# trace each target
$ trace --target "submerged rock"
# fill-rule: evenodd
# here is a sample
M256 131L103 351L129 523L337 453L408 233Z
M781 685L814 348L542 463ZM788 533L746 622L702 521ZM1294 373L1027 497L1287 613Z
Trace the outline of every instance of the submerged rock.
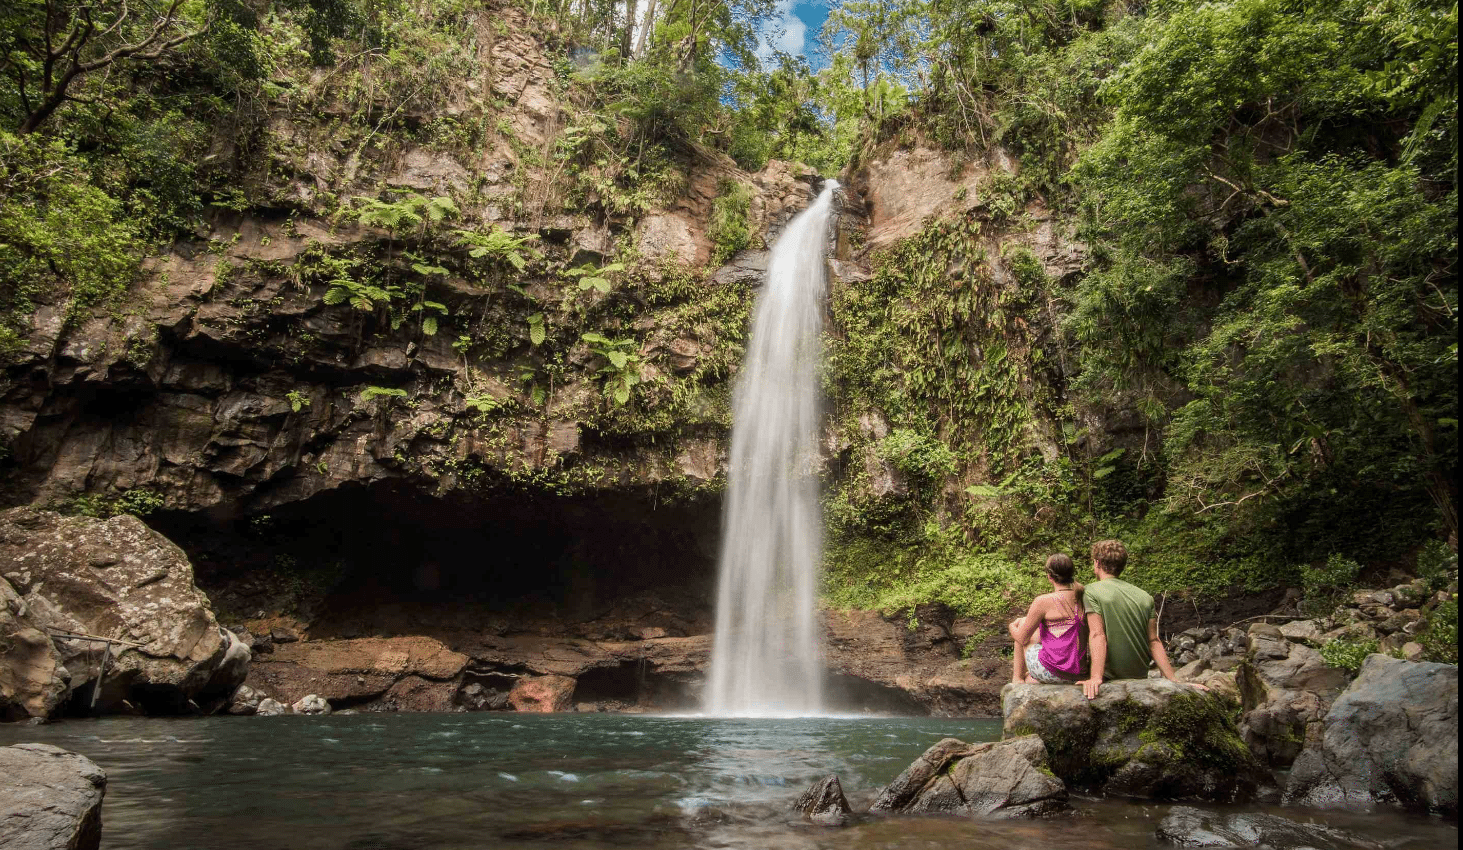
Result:
M1067 808L1067 787L1048 769L1046 747L1035 735L998 742L970 744L951 738L943 739L925 752L891 784L882 789L870 809L874 813L947 813L999 818L1035 817Z
M844 795L840 781L836 775L829 775L812 786L796 801L793 808L813 823L826 826L843 826L851 813L851 809Z
M1156 837L1162 843L1187 847L1216 848L1250 848L1258 846L1278 850L1379 850L1383 845L1323 825L1299 822L1268 813L1216 813L1180 806L1170 809L1156 830Z
M0 748L0 846L12 850L98 850L101 834L101 809L107 781L105 772L88 758L47 744L32 743Z
M509 702L514 710L522 712L537 712L541 713L569 711L573 704L572 698L577 682L573 677L549 675L550 676L527 677L520 679L509 692Z
M195 586L191 563L179 548L132 516L124 515L105 520L67 516L23 506L0 512L0 560L15 597L4 591L12 619L16 600L24 602L24 625L40 632L63 632L117 638L140 646L112 645L96 704L99 711L114 711L127 699L150 713L184 713L194 709L190 701L207 698L209 692L229 693L248 665L246 646L229 655L236 640L217 623L206 596ZM53 664L70 670L69 693L95 682L102 653L99 642L69 639L56 640L53 658L47 659L45 649L28 631L30 651L24 658L5 656L0 662L11 677L31 682L20 690L35 710L53 710L54 674L50 684L39 684Z
M1333 704L1324 719L1324 732L1318 745L1308 746L1296 761L1285 793L1285 802L1306 805L1367 804L1384 803L1456 817L1458 809L1458 667L1454 665L1409 662L1374 653L1365 660L1359 676Z
M1241 741L1227 703L1219 697L1182 684L1160 680L1120 680L1104 683L1096 699L1088 701L1079 686L1008 684L1002 693L1006 736L1039 735L1045 745L1052 771L1066 783L1118 796L1164 799L1188 799L1236 802L1250 799L1261 789L1272 785L1272 776Z

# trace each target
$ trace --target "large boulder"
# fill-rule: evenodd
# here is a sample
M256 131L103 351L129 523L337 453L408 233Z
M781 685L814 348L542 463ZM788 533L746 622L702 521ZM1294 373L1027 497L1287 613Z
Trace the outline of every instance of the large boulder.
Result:
M573 678L567 676L550 675L522 678L517 681L508 695L509 703L514 710L522 712L534 712L543 713L568 711L573 707L572 697L578 682Z
M1035 817L1067 808L1067 788L1047 767L1047 750L1037 736L1027 736L1004 741L970 744L949 737L932 746L876 797L870 811L881 813L948 813L979 817L1008 818Z
M1346 672L1327 665L1319 652L1305 644L1288 640L1281 629L1273 625L1257 624L1249 629L1249 650L1237 670L1243 713L1239 725L1241 737L1261 761L1277 768L1289 767L1307 743L1318 740L1322 721L1334 700L1347 684Z
M67 516L23 506L0 512L0 559L7 580L25 606L27 622L39 631L94 635L127 641L129 645L113 645L96 703L98 711L114 710L126 700L150 712L175 713L197 710L188 703L216 688L222 697L237 683L239 669L248 663L237 653L230 659L231 636L217 623L206 596L195 586L191 564L179 548L134 517L125 515L106 520ZM70 691L95 683L102 653L99 642L59 638L55 643L60 664L70 672Z
M0 846L12 850L95 850L101 844L101 810L106 784L106 773L86 757L46 744L32 743L0 748Z
M1380 850L1382 845L1337 829L1313 823L1302 823L1272 814L1256 812L1219 813L1175 805L1164 818L1155 832L1159 843L1187 847L1214 848L1245 848L1264 847L1279 850Z
M1374 653L1366 659L1356 680L1334 701L1324 720L1324 732L1318 745L1306 748L1295 762L1284 796L1287 803L1319 805L1388 803L1419 811L1434 812L1456 817L1458 809L1458 669L1455 665L1409 662Z
M1144 798L1246 801L1273 782L1270 774L1242 742L1231 715L1232 706L1219 697L1187 685L1160 680L1120 680L1104 683L1096 699L1088 700L1077 686L1008 684L1003 692L1004 727L1006 736L1039 735L1046 746L1051 770L1066 783L1112 795Z

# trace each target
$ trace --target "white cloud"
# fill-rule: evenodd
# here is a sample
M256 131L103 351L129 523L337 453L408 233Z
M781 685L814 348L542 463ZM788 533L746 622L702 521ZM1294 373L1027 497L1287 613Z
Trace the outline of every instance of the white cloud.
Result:
M774 17L764 23L759 34L758 58L765 62L771 59L774 51L779 51L796 56L805 52L807 25L793 13L800 0L778 0Z

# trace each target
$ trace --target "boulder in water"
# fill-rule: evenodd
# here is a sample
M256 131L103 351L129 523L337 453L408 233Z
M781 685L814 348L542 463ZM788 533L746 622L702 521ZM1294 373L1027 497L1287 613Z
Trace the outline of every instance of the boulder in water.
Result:
M1068 784L1118 796L1161 799L1189 799L1234 802L1246 800L1273 783L1271 775L1242 742L1231 715L1231 706L1217 695L1163 679L1119 680L1104 683L1096 699L1087 700L1080 686L1009 684L1002 691L1006 735L1039 735L1046 746L1051 771Z
M290 713L290 708L276 700L269 698L264 698L259 701L256 708L255 715L262 717L268 717L277 716Z
M508 698L510 704L514 710L522 712L536 712L541 713L569 711L572 707L572 698L577 682L574 678L566 676L548 675L520 678L510 692Z
M247 658L231 661L222 681L214 679L226 662L232 638L219 625L205 596L194 584L192 565L179 548L132 516L124 515L105 520L66 516L25 506L0 512L0 564L4 564L4 576L25 606L25 624L41 632L62 632L123 639L130 645L112 645L96 705L100 711L115 711L127 699L150 713L187 713L195 709L188 703L205 695L211 684L225 691ZM86 640L57 640L58 661L70 671L71 692L95 681L103 644ZM6 655L0 665L11 666L16 662Z
M331 707L327 700L317 694L309 694L292 704L291 709L293 713L304 715L327 715L331 713Z
M793 808L813 823L826 826L842 826L847 822L851 809L845 797L837 775L830 775L811 786L796 802Z
M1382 845L1334 828L1312 823L1302 823L1272 814L1255 812L1227 813L1208 812L1185 806L1176 806L1169 810L1155 832L1160 843L1189 847L1212 848L1243 848L1264 847L1273 850L1381 850Z
M1368 804L1383 803L1456 817L1458 809L1458 667L1454 665L1410 662L1378 654L1367 657L1356 680L1334 702L1324 718L1324 731L1317 746L1308 746L1295 762L1285 793L1285 802L1305 805Z
M1067 808L1067 788L1047 767L1047 752L1040 738L1030 735L999 742L970 744L951 738L936 743L878 795L870 811L885 813L946 813L998 818L1035 817Z
M0 846L12 850L98 850L101 833L101 809L107 780L105 772L88 758L47 744L32 743L0 748Z
M254 715L258 711L261 701L265 698L261 693L247 686L240 686L234 693L226 710L228 714L244 716Z

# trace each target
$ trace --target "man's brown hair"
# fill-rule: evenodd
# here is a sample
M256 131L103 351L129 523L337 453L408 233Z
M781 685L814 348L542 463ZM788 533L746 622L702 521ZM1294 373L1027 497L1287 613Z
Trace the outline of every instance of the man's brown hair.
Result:
M1091 548L1091 557L1106 573L1114 577L1119 577L1126 565L1128 557L1127 550L1121 541L1112 539L1099 541L1093 544Z

